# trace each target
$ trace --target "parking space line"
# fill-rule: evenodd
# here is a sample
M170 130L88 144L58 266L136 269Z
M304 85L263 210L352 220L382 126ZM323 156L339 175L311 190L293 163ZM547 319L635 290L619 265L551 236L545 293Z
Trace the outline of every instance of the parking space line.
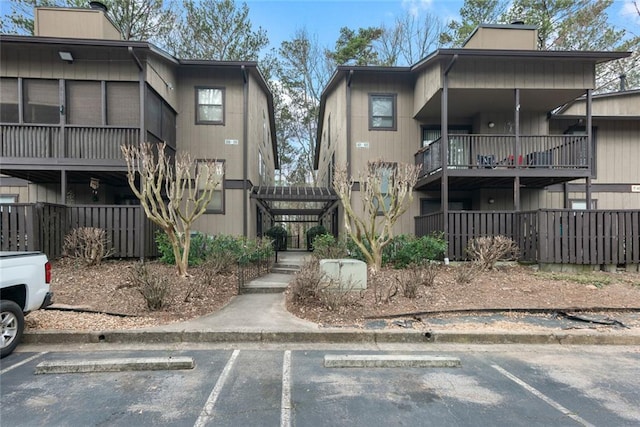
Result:
M212 417L215 404L226 381L241 350L234 350L234 351L224 368L205 404L199 416L194 425L194 427L203 427Z
M29 362L44 355L48 353L48 351L45 351L32 356L24 360L6 368L0 370L0 375L5 373Z
M291 380L291 350L285 350L283 360L282 383L281 414L281 420L280 427L291 427Z
M586 427L596 427L582 418L552 399L514 375L497 365L490 365L503 375L522 387L531 393L568 417L581 424Z

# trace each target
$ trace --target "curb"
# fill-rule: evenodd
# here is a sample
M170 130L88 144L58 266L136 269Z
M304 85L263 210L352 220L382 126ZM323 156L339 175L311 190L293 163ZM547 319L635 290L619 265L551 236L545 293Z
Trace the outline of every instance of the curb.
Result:
M397 344L408 343L417 344L540 344L585 345L640 345L640 334L607 334L550 332L531 333L497 332L480 333L476 332L420 331L384 331L340 330L300 332L258 331L178 331L174 332L156 331L124 331L77 332L73 331L49 331L25 332L22 342L26 344L76 344L101 343L146 344L195 343L271 343L275 344L296 343L320 343L335 344L339 343L372 344L378 343Z
M161 370L178 370L193 369L195 365L192 357L149 357L145 358L121 358L102 360L96 360L92 361L86 360L48 361L42 362L37 365L34 374L40 374L88 373L91 372L111 372L134 371Z

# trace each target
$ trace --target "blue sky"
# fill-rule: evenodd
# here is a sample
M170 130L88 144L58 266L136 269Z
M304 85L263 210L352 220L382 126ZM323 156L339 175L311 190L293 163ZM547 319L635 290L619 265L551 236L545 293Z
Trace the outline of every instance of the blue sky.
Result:
M282 41L292 39L296 30L305 27L311 35L316 35L321 45L332 49L341 27L358 28L393 23L396 17L402 15L407 9L421 16L427 12L438 16L445 21L458 17L458 13L463 1L459 0L349 0L345 1L335 0L245 0L250 10L250 19L255 27L260 26L266 30L272 46L277 47ZM635 34L640 34L640 20L632 4L632 0L615 0L608 13L610 21Z

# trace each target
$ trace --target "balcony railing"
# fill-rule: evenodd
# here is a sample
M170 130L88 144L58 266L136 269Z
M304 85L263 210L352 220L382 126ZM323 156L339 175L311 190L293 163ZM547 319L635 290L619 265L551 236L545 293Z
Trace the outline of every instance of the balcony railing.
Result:
M65 127L64 130L59 126L23 125L0 125L0 156L5 157L95 159L115 160L123 159L120 147L124 145L137 144L139 140L139 128L107 127Z
M520 136L517 145L515 135L456 135L449 135L448 158L447 166L451 169L536 168L575 169L588 169L588 164L587 135L526 135ZM419 150L415 155L415 163L422 166L421 176L428 175L442 168L442 141L440 138Z

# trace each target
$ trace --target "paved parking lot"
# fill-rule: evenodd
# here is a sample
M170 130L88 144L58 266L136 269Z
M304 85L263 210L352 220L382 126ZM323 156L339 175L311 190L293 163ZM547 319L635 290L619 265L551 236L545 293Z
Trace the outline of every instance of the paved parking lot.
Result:
M381 351L318 349L195 349L136 351L32 352L16 353L2 360L0 367L1 423L8 426L149 425L194 426L376 426L380 425L461 426L491 425L496 426L564 426L581 425L634 426L640 424L640 349L628 347L532 347L520 346L516 348L495 346L492 351L476 351L471 347L447 351ZM44 361L99 360L120 357L154 357L186 356L194 358L195 368L190 370L34 375L35 366ZM461 368L324 368L324 356L345 354L387 355L391 354L449 356L460 358Z

